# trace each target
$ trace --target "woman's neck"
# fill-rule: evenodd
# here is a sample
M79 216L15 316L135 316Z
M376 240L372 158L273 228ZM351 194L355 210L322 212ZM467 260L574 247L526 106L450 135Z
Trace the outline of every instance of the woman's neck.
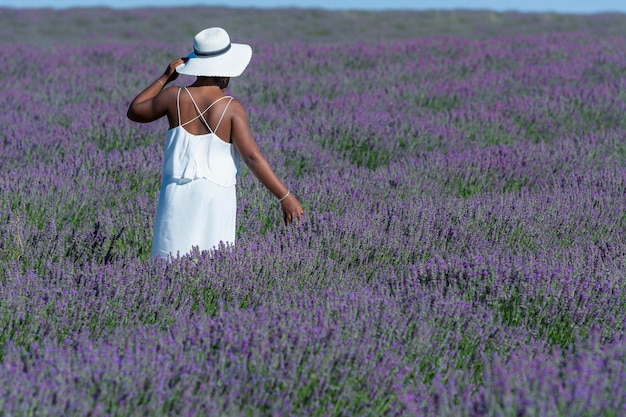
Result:
M203 87L207 86L214 87L218 87L219 89L219 83L214 79L206 77L198 77L195 82L190 86L193 87Z

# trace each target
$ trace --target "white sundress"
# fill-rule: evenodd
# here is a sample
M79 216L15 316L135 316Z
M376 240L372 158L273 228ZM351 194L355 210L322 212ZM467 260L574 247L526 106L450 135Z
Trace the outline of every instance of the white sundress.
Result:
M181 124L180 111L180 88L177 95L178 126L168 130L165 141L162 184L157 209L151 253L154 259L181 256L186 254L196 247L202 251L216 248L221 244L233 244L235 240L236 210L236 194L235 190L236 178L239 168L240 158L233 145L222 140L215 134L233 98L229 96L222 97L214 102L205 110L201 112L191 94L185 87L198 113L196 117ZM224 99L229 99L215 129L211 129L204 117L205 113L216 103ZM210 133L199 135L194 135L185 130L184 126L200 117Z

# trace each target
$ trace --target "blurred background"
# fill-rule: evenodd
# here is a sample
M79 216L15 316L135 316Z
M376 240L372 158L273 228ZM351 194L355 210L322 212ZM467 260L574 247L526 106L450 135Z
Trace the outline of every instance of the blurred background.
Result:
M122 8L191 6L196 5L211 6L271 8L284 7L333 9L385 10L401 9L420 10L429 10L436 9L440 10L459 9L503 11L536 12L579 13L589 13L626 12L626 0L599 0L593 1L583 0L441 0L324 0L212 0L208 1L196 0L0 0L0 7L25 8L47 8L100 7Z

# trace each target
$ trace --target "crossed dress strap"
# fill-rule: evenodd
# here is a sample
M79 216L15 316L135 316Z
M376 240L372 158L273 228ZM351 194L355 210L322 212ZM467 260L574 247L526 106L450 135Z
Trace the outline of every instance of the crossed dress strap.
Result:
M198 106L193 97L187 88L188 87L183 87L187 92L193 103L198 115L184 123L181 123L180 108L180 93L183 88L179 88L177 99L177 108L178 114L179 126L184 126L194 121L199 118L201 118L205 125L211 133L214 133L218 130L222 120L229 106L233 99L233 97L229 96L224 96L216 100L209 105L204 111L200 111ZM204 115L213 105L222 100L228 98L229 100L224 109L221 115L215 130L211 129L210 125L204 117Z

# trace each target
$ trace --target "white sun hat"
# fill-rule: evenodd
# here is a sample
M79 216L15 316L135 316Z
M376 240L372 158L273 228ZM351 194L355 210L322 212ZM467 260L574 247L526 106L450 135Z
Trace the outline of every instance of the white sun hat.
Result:
M236 77L241 75L251 60L252 50L249 45L236 43L231 43L229 35L223 28L217 27L213 27L202 30L194 38L193 46L194 50L188 56L187 62L177 67L176 71L180 74L196 76Z

